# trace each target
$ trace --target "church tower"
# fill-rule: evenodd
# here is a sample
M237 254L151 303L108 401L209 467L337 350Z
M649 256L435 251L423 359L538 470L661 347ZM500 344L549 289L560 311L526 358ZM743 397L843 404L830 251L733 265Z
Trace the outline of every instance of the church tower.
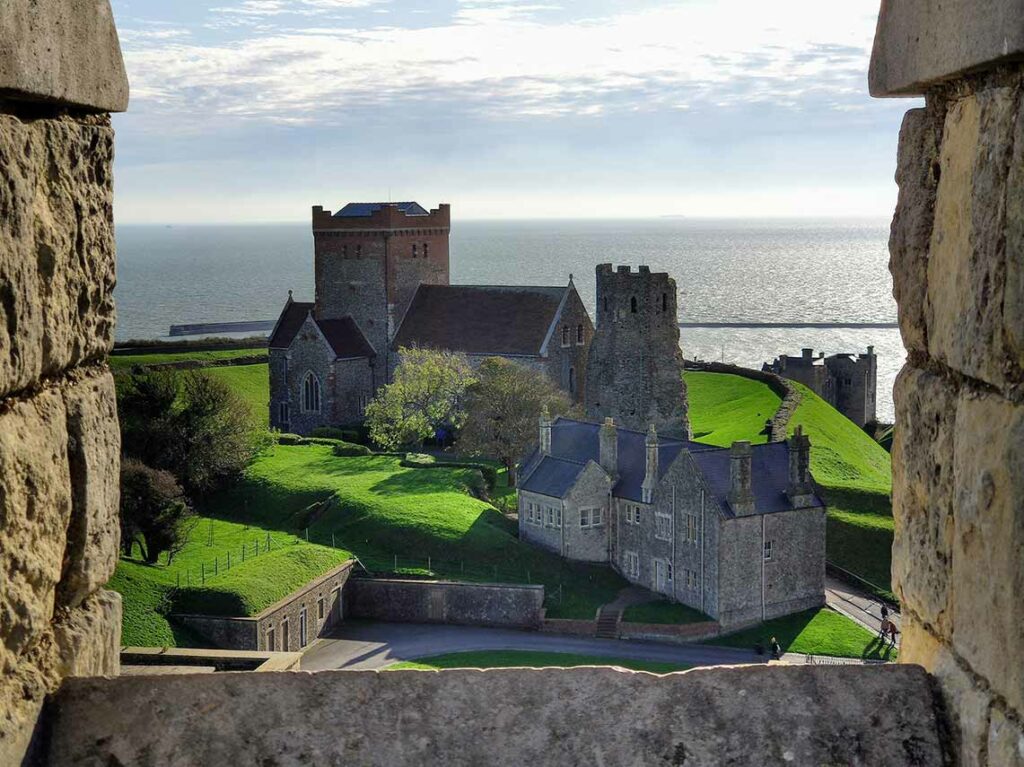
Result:
M686 438L690 436L686 388L683 378L683 357L679 344L676 283L667 273L651 273L649 267L641 265L635 274L627 265L613 271L612 264L601 264L596 267L597 289L596 330L589 352L586 383L586 411L589 419L600 421L610 416L620 426L645 432L653 425L659 435Z
M315 265L315 316L317 320L332 320L351 316L376 352L378 364L383 363L385 372L390 369L389 345L420 283L449 285L449 254L450 206L444 203L429 212L416 202L393 203L350 203L334 214L314 205L312 213Z

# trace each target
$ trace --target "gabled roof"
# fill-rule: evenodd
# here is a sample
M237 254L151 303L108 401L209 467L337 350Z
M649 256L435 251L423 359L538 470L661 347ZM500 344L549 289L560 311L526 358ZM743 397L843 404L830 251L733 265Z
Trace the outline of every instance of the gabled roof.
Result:
M393 342L394 348L415 346L481 354L538 356L569 287L434 285L420 284Z
M591 460L599 462L600 424L558 417L552 424L551 455L543 456L536 449L523 464L521 471L521 489L558 498L564 497L571 489L584 465ZM717 503L722 516L735 517L728 500L730 481L730 449L677 439L659 436L659 481L684 449L689 452L709 491L711 503ZM752 489L755 501L755 511L759 514L790 510L794 508L786 493L789 474L789 452L786 442L752 445ZM612 489L613 496L642 503L642 485L646 470L646 433L617 427L618 480ZM812 507L824 507L823 502L815 495Z
M352 318L348 316L339 319L317 320L314 316L313 320L337 358L372 358L377 354ZM269 348L280 349L289 348L302 326L313 310L314 304L310 302L296 302L289 299L282 312L268 344Z
M536 472L552 458L582 465L591 460L599 463L599 424L559 417L552 423L552 446L550 456L544 457L535 451L524 464L522 474L527 477L523 487L542 494L562 497L556 484L531 483ZM642 485L646 470L646 433L618 427L617 432L618 442L617 446L619 479L613 489L614 496L637 501L642 499ZM693 451L712 450L712 446L666 437L659 437L659 480L684 448Z
M269 348L277 348L284 349L288 348L304 322L307 316L314 306L313 302L296 302L289 298L268 343Z
M519 489L555 497L562 498L569 492L584 469L585 464L549 456L544 456Z
M786 493L789 474L789 450L785 442L752 445L751 474L756 513L762 514L790 510L794 508ZM693 454L693 459L699 468L712 495L717 502L723 515L729 517L735 516L728 501L730 485L730 452L727 447ZM825 504L815 495L811 507L821 507Z
M336 217L368 217L385 207L394 207L408 216L429 215L429 212L416 202L411 201L392 203L382 203L352 202L347 204L333 215Z

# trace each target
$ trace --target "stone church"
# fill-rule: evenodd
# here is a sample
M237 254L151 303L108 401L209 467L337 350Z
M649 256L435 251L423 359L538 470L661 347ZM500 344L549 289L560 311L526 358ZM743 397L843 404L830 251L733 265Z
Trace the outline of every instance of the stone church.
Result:
M572 560L608 563L626 579L703 612L727 630L824 604L826 506L816 493L809 469L810 440L798 430L788 441L756 445L739 441L727 449L690 441L676 311L676 285L667 275L598 265L598 321L588 363L586 402L588 421L541 416L538 445L521 467L518 505L520 538Z
M290 293L269 340L271 427L302 434L320 426L358 423L377 389L389 381L399 359L399 349L413 346L464 352L475 365L490 356L501 356L543 372L577 401L582 402L593 325L570 277L564 286L482 286L449 284L450 205L443 204L430 212L415 202L349 203L335 214L315 205L311 218L314 243L315 301L295 302Z

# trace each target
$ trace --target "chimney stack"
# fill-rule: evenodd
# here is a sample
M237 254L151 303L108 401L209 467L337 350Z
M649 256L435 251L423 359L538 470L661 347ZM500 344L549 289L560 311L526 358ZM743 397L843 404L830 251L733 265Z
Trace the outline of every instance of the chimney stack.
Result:
M599 445L599 463L612 478L618 475L617 468L618 464L617 455L617 429L613 418L607 416L600 428Z
M659 441L653 422L649 427L645 443L646 449L646 459L645 476L642 486L642 502L651 504L653 497L653 492L657 484L659 468Z
M793 434L787 442L789 453L789 479L787 489L787 495L795 508L810 506L814 500L814 490L809 468L810 448L810 439L802 432L802 426L798 425Z
M728 500L735 514L741 516L753 514L756 510L752 487L752 449L749 441L737 441L732 444L730 452L730 488Z
M544 404L539 420L539 449L542 456L551 454L552 424L548 408Z

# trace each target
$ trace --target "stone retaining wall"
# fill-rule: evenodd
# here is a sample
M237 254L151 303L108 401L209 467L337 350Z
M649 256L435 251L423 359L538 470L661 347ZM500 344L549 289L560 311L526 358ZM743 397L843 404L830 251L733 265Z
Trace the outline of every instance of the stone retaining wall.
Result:
M112 204L113 133L107 111L126 108L127 84L108 2L90 2L88 14L73 2L11 0L0 5L0 239L0 670L0 765L18 765L27 748L43 701L67 676L117 673L121 615L120 595L102 589L118 562L119 438L113 381L105 361L113 342L115 262Z
M654 624L638 623L622 621L619 625L619 639L639 639L666 642L679 643L698 642L718 636L721 632L721 626L716 621L707 621L689 624Z
M353 617L395 622L434 623L536 629L541 627L544 596L544 587L539 585L522 585L370 578L357 578L350 581L345 595L347 614Z
M895 385L896 428L893 446L894 589L903 608L901 662L922 664L938 678L954 721L954 742L961 764L1024 764L1024 307L1024 64L1024 6L1013 0L949 0L929 10L923 1L883 3L871 68L872 91L877 95L925 95L925 107L907 112L901 129L896 174L900 194L890 235L890 266L908 360Z

